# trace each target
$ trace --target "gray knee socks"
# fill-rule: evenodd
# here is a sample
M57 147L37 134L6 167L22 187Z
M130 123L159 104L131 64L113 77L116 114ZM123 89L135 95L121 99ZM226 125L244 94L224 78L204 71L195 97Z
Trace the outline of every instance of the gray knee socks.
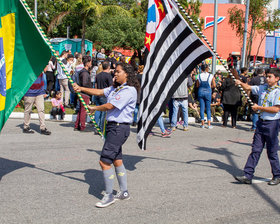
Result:
M113 190L114 178L115 177L114 172L112 168L111 168L107 170L103 170L103 173L105 185L105 189L107 194L112 194Z
M127 191L127 177L126 170L123 164L121 166L117 167L115 167L115 169L118 181L120 188L121 191L124 192L122 191Z

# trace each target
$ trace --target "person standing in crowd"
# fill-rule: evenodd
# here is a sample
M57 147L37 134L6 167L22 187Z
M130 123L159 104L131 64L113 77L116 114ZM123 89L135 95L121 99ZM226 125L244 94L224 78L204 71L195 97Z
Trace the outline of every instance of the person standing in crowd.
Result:
M241 64L241 60L240 56L238 56L236 62L235 70L236 69L238 73L239 74L240 74Z
M40 74L40 75L26 93L24 97L24 126L23 133L33 134L35 132L30 127L31 114L34 103L36 107L38 112L40 127L40 133L44 135L49 135L52 133L51 132L47 130L45 123L44 101L44 97L46 94L44 88L43 73Z
M240 79L243 83L247 83L247 78L248 74L247 76L248 70L246 67L242 67L244 68L241 68L241 74L239 75Z
M103 72L98 73L96 76L96 86L94 86L98 89L104 89L113 85L113 81L112 77L110 73L110 64L108 61L104 61L101 65L102 65ZM104 130L104 124L106 115L106 111L96 111L95 114L95 120L101 131L102 133ZM96 105L99 106L107 103L107 100L105 96L96 96Z
M47 84L47 94L51 95L54 90L55 77L54 73L56 68L56 58L53 56L52 56L48 64L46 69L46 73L44 74L46 74Z
M275 60L270 64L270 68L277 68L277 61Z
M238 106L242 105L241 104L241 94L238 88L239 87L236 87L234 82L230 76L229 74L228 76L223 82L221 87L222 95L222 102L224 110L223 123L223 127L227 127L227 125L229 114L231 114L231 118L232 128L236 128L237 112ZM231 71L235 78L235 79L239 80L239 77L236 70L232 69Z
M50 113L53 117L53 119L57 120L57 115L60 115L61 120L65 119L64 118L65 112L65 110L63 106L62 95L60 91L58 91L54 93L54 97L51 100L52 105L52 109Z
M280 77L280 70L275 68L271 68L267 74L267 84L258 86L251 86L242 82L238 80L236 81L236 85L240 85L246 90L250 90L254 94L259 94L259 99L258 104L254 104L251 108L255 111L260 111L260 119L258 120L256 129L253 140L252 147L252 151L247 160L247 162L244 168L244 176L235 176L236 180L244 184L251 184L254 173L262 152L266 143L267 155L270 162L273 177L268 183L268 185L278 185L280 182L280 167L278 155L279 145L278 134L279 130L280 108L280 89L277 83Z
M57 79L59 80L60 90L61 92L64 97L64 102L65 108L70 108L69 103L70 95L70 91L68 83L68 79L66 75L63 71L60 65L58 65L57 68L58 72ZM65 67L68 72L71 72L71 66L74 60L74 59L73 55L68 55L67 58L66 62ZM64 59L62 61L64 64Z
M135 127L137 124L137 117L139 109L140 102L140 98L141 92L139 88L139 91L137 93L137 101L136 106L134 112L132 127L133 126ZM140 86L141 86L142 77L144 68L144 65L140 65L138 68L137 74L136 76Z
M184 131L188 131L188 87L191 87L193 83L191 78L186 77L184 80L175 92L172 97L173 103L173 111L171 123L171 127L172 131L175 131L177 126L178 116L178 112L180 107L181 107L183 115L183 129Z
M106 57L105 53L105 49L103 47L100 52L98 52L96 56L97 62L98 65L105 61Z
M162 115L163 117L163 113L158 119L157 122L160 128L161 132L162 139L163 138L167 138L171 136L172 130L168 129L165 128L163 119Z
M115 57L115 53L112 51L109 56L109 57L106 58L106 61L109 61L110 65L110 67L113 71L116 67L117 61Z
M265 72L264 69L260 68L256 70L254 74L255 74L254 76L249 83L249 85L253 86L257 86L264 85L266 82L266 77L264 76ZM256 129L257 123L259 116L257 112L253 111L252 114L252 124L251 131L255 131ZM252 102L257 104L259 100L258 94L255 94L251 93L250 97L252 101Z
M79 73L79 83L81 87L90 88L92 87L91 82L90 74L90 70L92 65L92 61L91 58L87 57L84 57L83 61L84 67ZM78 113L77 116L75 124L74 131L88 132L91 130L86 129L86 120L87 114L85 109L81 101L80 104L80 108ZM81 95L86 104L89 104L90 98L91 97L87 94L83 94L83 92Z
M74 71L72 77L73 81L78 83L79 85L79 73L84 67L82 54L81 53L77 53L75 57L76 61L75 59L76 62L74 63L73 70ZM78 112L79 108L77 108L78 103L78 99L77 95L73 89L72 85L69 82L69 88L71 92L70 95L70 103L73 108L75 108L75 111Z
M206 107L207 121L208 125L208 129L212 129L213 127L211 124L211 104L212 88L216 88L215 81L212 74L208 73L209 67L208 69L208 65L204 64L200 66L202 71L201 75L200 73L196 82L196 86L198 89L198 97L200 105L200 106L201 128L205 128L204 113Z
M136 103L137 97L137 92L140 87L132 66L128 64L119 63L116 68L114 86L103 89L96 89L80 87L76 84L74 84L75 91L82 92L93 95L103 96L107 97L107 103L99 106L88 106L91 113L97 110L102 111L107 111L107 116L106 139L101 153L100 162L99 162L103 172L106 193L101 201L96 204L97 207L106 207L118 200L126 200L130 198L127 187L127 177L126 170L123 164L122 155L122 146L127 139L130 133L130 125L133 119L132 116ZM113 195L113 189L115 173L120 187L120 191L115 195ZM115 168L115 172L112 170L112 163Z
M227 59L227 64L229 69L232 69L234 64L234 59L232 55L233 54L229 54L229 57Z

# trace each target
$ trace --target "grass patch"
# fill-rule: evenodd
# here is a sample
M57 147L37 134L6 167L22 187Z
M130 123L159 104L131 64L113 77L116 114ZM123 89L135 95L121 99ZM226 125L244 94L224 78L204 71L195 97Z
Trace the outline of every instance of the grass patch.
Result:
M44 102L45 108L45 114L49 114L52 108L52 105L50 101L46 101ZM19 107L14 109L13 112L24 112L24 101L22 101L24 100L20 101L19 105L21 106ZM68 114L74 114L74 109L70 108L65 108L65 113ZM35 113L37 113L37 110L35 106L33 106L32 112Z

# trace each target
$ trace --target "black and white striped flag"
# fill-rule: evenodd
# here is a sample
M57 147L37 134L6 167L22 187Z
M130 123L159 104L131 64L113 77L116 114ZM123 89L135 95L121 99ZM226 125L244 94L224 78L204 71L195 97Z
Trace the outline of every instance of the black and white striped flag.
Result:
M149 134L171 96L172 96L182 82L201 61L212 56L211 52L196 35L181 15L174 3L170 0L149 0L147 24L146 29L145 45L147 50L146 61L144 71L142 78L141 91L141 100L138 115L138 126L137 141L139 146L142 150L146 150L146 140Z

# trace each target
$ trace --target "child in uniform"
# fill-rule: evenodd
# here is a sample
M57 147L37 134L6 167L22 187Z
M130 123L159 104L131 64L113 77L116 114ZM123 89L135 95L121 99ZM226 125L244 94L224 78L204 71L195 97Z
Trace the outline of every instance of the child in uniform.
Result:
M243 83L239 80L235 81L237 85L241 85L245 90L251 90L253 94L257 94L259 98L258 104L254 104L251 108L255 111L259 111L260 115L254 135L252 147L252 151L248 158L247 162L244 168L244 176L236 176L235 179L244 184L251 184L254 173L261 154L263 150L265 143L266 145L268 158L271 166L273 177L268 183L270 185L276 185L280 183L280 168L278 154L278 137L280 112L280 89L277 84L279 80L280 76L280 69L273 68L268 71L267 77L267 84L258 86L250 86L247 84Z

